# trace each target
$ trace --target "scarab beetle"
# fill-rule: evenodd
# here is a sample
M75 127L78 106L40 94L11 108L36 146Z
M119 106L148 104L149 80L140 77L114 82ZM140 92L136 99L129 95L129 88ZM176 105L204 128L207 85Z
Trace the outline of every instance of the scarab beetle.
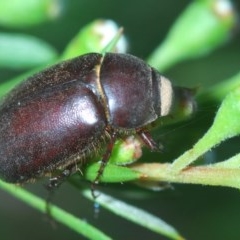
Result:
M17 183L22 183L45 175L49 175L57 169L62 171L62 176L67 176L74 172L77 164L85 162L102 146L108 146L106 152L103 156L102 162L106 163L111 153L111 148L117 138L137 134L150 149L155 150L157 146L146 129L160 117L170 114L174 103L174 89L170 81L161 75L143 61L133 55L108 53L104 54L90 53L58 64L30 77L9 93L0 104L0 178L8 182ZM104 164L102 164L95 182L97 182L104 169ZM52 183L56 184L58 178L53 178Z

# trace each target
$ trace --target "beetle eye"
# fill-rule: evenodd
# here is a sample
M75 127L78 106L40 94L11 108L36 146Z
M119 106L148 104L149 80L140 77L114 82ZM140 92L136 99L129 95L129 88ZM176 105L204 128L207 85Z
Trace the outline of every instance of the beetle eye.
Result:
M174 99L173 92L173 88L171 83L168 79L163 76L161 76L160 87L160 93L161 111L161 116L165 116L168 115L171 109L173 102L173 97Z

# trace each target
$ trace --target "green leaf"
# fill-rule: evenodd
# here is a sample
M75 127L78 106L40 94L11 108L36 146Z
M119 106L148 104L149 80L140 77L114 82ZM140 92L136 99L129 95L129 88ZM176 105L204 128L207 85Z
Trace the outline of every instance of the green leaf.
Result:
M212 101L216 102L220 102L225 98L227 94L235 89L239 86L240 86L240 72L237 73L237 74L232 77L221 82L205 90L197 96L198 102L202 104L211 102Z
M10 0L12 1L6 0L0 0L0 24L7 27L11 27L20 28L33 26L54 18L58 17L62 11L63 5L63 1L61 0Z
M52 62L57 59L58 55L55 49L44 41L32 36L22 34L0 33L0 67L13 68L17 69L26 68L31 68L47 64Z
M137 172L133 170L126 167L119 166L113 165L115 164L108 163L104 170L103 174L100 179L101 182L121 182L137 180L139 179L141 175ZM101 163L100 162L98 163L92 163L91 165L87 166L84 172L84 178L88 179L86 180L94 181L98 173L99 168Z
M100 192L95 192L98 196L96 200L96 202L106 209L107 209L115 214L146 228L152 231L167 237L171 239L179 240L183 240L184 239L177 231L177 230L167 223L158 217L151 214L143 210L131 205ZM92 198L91 191L87 190L83 190L83 195L90 200L92 200Z
M171 169L172 172L177 173L179 172L195 161L200 156L208 151L213 147L219 144L227 139L240 134L240 86L239 86L227 95L221 105L217 113L213 124L203 137L193 146L193 148L187 151L173 162Z
M86 237L93 240L108 240L112 239L94 227L92 226L84 220L82 220L58 207L51 204L49 207L50 207L50 213L52 218L57 221L63 224L76 232L81 234ZM34 208L41 212L46 213L46 200L44 200L34 195L27 191L22 188L15 185L6 183L0 180L0 188L4 190Z

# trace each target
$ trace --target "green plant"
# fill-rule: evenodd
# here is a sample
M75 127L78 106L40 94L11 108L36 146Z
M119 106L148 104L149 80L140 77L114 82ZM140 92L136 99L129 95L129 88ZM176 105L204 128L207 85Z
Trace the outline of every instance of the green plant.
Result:
M202 89L196 97L200 106L206 105L212 101L222 103L216 115L213 125L199 141L189 150L173 161L173 163L139 163L125 167L117 166L113 164L108 165L101 180L107 182L122 182L126 181L157 182L162 181L166 182L191 183L209 185L226 186L239 188L239 169L240 157L237 155L220 163L205 165L190 165L206 152L222 142L239 134L238 117L240 95L240 76L238 74L229 80L224 81L209 89ZM148 62L153 66L162 71L166 70L178 62L189 59L205 56L218 47L226 42L232 29L236 23L236 14L232 8L227 8L223 11L220 1L201 1L193 1L181 15L174 25L165 39L148 58ZM102 21L94 21L80 31L74 40L69 43L62 55L59 55L46 45L40 45L49 53L53 52L47 61L39 64L53 63L60 60L65 59L88 52L101 51L106 46L101 44L102 38L99 38L99 34L96 30L97 25L102 25ZM144 211L129 206L125 212L125 217L129 216L129 211L134 211L138 213L131 220L145 227L169 237L173 239L183 239L183 237L173 228L158 218L148 215L148 225L142 221L147 215ZM81 233L91 239L110 239L109 237L88 226L80 227L83 222L52 206L52 217L58 221L62 221L70 227L76 230L84 229ZM42 211L46 210L43 202L23 189L19 189L8 184L0 182L0 186L22 200ZM0 89L0 96L4 96L7 92L28 75L32 74L33 71L3 83ZM1 51L2 66L13 66L26 68L26 63L22 64L20 58L13 57L7 64L5 60L9 53ZM84 175L88 180L92 180L98 167L97 162L86 167ZM104 206L110 208L109 197L102 194L97 200ZM111 211L118 211L118 214L123 213L124 203L121 202L119 209L113 204ZM29 60L29 67L32 67L32 56L26 57L23 58ZM79 184L74 177L69 181L75 186ZM16 36L4 35L9 37L19 43L19 40ZM89 198L89 191L82 191L83 195ZM122 152L122 145L117 147L119 152ZM115 157L112 161L117 161L119 157ZM117 200L111 198L111 202L117 202ZM40 52L43 50L31 50ZM123 161L129 161L128 157ZM24 39L28 41L28 36ZM117 174L118 179L114 178Z

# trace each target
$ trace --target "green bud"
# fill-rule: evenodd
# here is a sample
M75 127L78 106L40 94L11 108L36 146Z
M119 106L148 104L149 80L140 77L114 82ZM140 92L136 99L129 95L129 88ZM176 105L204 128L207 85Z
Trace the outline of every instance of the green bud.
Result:
M197 0L192 2L180 16L172 27L164 41L153 53L149 58L148 63L158 69L165 70L176 63L186 59L195 58L201 56L210 52L224 43L230 38L233 29L237 24L237 15L230 0Z
M114 145L114 147L109 162L119 165L125 165L130 164L138 160L142 155L142 145L138 138L137 138L133 136L130 136L123 140L118 140Z
M96 20L86 26L82 29L80 31L68 45L65 50L62 56L62 59L66 59L74 57L91 52L101 52L115 37L118 33L119 29L116 23L111 20ZM115 45L112 51L117 52L126 52L127 46L127 42L124 36L121 36L118 41Z

